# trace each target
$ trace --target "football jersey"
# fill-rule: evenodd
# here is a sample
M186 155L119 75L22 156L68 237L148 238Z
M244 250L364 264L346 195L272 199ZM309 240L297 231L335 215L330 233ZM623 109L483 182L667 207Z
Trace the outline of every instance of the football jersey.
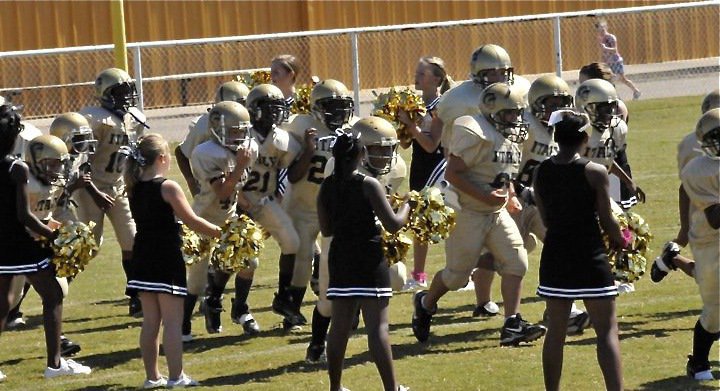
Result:
M248 173L248 176L242 188L244 196L253 204L258 204L262 198L274 194L277 188L277 178L279 169L288 168L296 158L300 152L301 146L288 132L278 127L274 127L268 134L267 137L263 137L252 127L250 132L253 138L257 142L258 148L257 157Z
M678 174L680 174L687 163L694 158L702 155L703 154L700 148L700 145L697 139L695 132L693 131L686 135L683 139L678 145L677 159L678 167Z
M688 235L690 243L699 244L707 244L720 242L720 231L712 228L709 224L705 215L705 209L712 205L720 203L720 159L713 159L705 155L701 155L691 160L686 164L681 173L681 178L683 186L687 193L691 204L690 227Z
M27 186L28 204L33 215L42 221L48 221L52 216L52 214L56 206L57 200L63 188L59 186L48 185L39 180L34 174L30 173Z
M482 115L464 116L454 121L452 137L449 146L449 154L460 158L467 165L468 169L463 175L476 186L488 192L500 187L514 178L518 172L521 159L521 150L519 145L508 140L489 123ZM460 206L478 212L494 212L502 209L504 205L489 205L457 189Z
M18 157L22 160L25 160L25 151L27 146L34 138L43 134L38 128L31 124L23 121L22 124L24 128L18 135L16 140L15 147L12 153L14 156Z
M472 116L480 113L479 104L483 87L479 84L471 80L468 80L453 88L447 91L441 96L437 106L437 114L439 118L443 123L443 129L441 137L441 144L444 146L449 145L452 135L454 121L461 116Z
M99 185L114 186L122 185L122 179L126 156L118 151L121 147L128 146L131 139L136 140L144 132L144 126L136 121L134 117L127 113L121 118L102 107L85 107L80 111L86 118L98 143L95 152L90 159L92 166L92 178L94 183ZM144 121L144 115L134 108L130 108L139 119Z
M291 191L286 205L286 209L293 209L298 208L305 211L312 212L316 212L316 201L320 186L325 177L325 169L328 161L332 156L332 146L335 142L336 136L322 123L310 115L304 114L294 116L292 121L284 127L299 144L304 146L304 138L305 130L309 128L315 128L317 131L315 151L311 159L308 171L299 181L291 184Z
M525 186L531 186L532 184L534 170L541 162L554 155L558 152L559 148L556 142L553 140L552 129L545 126L529 111L524 111L524 120L529 124L528 131L528 138L522 143L522 155L518 177L519 182Z
M212 181L217 178L227 177L235 168L236 157L233 152L211 140L200 144L193 150L190 161L191 167L200 185L200 192L194 197L192 207L194 212L214 224L219 225L223 223L235 213L237 201L237 192L233 192L231 196L226 199L219 199L212 187ZM253 141L250 147L253 151L251 164L257 156L257 145ZM238 183L239 187L243 180Z
M357 171L364 175L372 177L378 180L385 189L387 195L391 195L397 193L407 175L407 167L406 163L402 157L398 155L396 160L388 173L382 174L377 176L372 173L362 164ZM325 170L325 177L332 175L334 168L334 159L332 156L328 161Z
M194 149L199 145L211 139L212 136L209 127L208 119L210 114L206 113L193 119L188 127L188 132L183 141L179 145L182 152L187 158L190 158Z
M615 158L618 151L626 147L627 125L623 120L619 120L619 124L614 127L610 127L601 133L593 126L590 131L588 142L583 156L596 163L603 165L609 170L612 166Z

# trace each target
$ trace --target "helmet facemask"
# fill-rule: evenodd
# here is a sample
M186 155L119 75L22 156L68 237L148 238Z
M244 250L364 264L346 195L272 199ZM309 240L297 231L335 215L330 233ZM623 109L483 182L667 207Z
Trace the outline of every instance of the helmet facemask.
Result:
M74 154L86 154L91 155L95 153L96 148L98 141L94 137L92 130L89 127L83 126L76 129L73 129L70 136L70 140L69 144L71 145L72 149L71 149Z
M509 67L507 68L484 69L475 74L471 76L474 82L480 84L484 88L492 84L497 83L504 83L510 85L514 83L514 67Z
M523 119L523 113L524 109L520 108L515 108L511 109L503 109L494 114L490 115L490 120L496 128L505 138L514 143L522 143L527 139L528 133L528 124Z
M604 130L618 125L620 118L618 114L618 101L610 101L606 102L588 103L584 109L587 113L593 126L600 130Z
M333 97L322 99L317 101L313 111L321 117L319 119L326 125L329 130L335 130L341 128L351 120L353 113L354 103L351 98L343 97Z
M134 82L124 82L115 85L107 89L103 94L101 101L102 105L106 108L123 112L127 112L130 107L136 107L138 96Z
M551 115L554 112L561 109L573 107L573 97L568 95L547 95L533 102L531 110L533 114L544 126L548 127L548 122Z
M364 148L366 149L363 159L363 163L367 170L376 175L383 175L389 173L396 163L397 159L397 151L398 139L383 139L381 142L368 145Z
M258 102L255 109L251 113L251 122L253 127L258 130L267 134L273 127L281 124L289 118L289 111L286 104L283 100L269 100L265 99Z
M241 123L237 126L227 126L225 123L225 118L222 114L219 119L219 125L215 128L211 128L212 133L220 145L234 152L238 151L241 147L245 147L249 146L252 138L249 131L250 123Z
M701 150L709 157L716 159L720 159L720 127L716 127L705 134L700 142Z

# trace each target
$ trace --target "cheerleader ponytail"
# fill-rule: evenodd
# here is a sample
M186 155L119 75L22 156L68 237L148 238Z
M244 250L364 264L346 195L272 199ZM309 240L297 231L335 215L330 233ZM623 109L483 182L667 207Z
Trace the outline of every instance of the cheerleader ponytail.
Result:
M124 172L125 192L129 197L132 197L133 188L139 181L145 167L153 165L158 157L162 154L169 155L169 144L158 134L149 134L141 138L138 144L127 147L123 147L122 152L126 157Z
M440 78L440 82L439 86L440 90L440 94L442 94L454 86L454 82L452 78L448 75L446 70L444 61L438 57L424 57L420 59L420 62L431 66L433 76Z

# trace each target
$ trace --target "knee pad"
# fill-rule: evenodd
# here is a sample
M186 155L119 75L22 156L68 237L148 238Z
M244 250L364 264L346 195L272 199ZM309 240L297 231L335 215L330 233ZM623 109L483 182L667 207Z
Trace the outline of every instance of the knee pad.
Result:
M67 297L69 287L68 283L67 278L61 277L56 277L56 279L60 288L62 292L62 297L65 298Z
M456 290L466 286L469 280L470 271L455 271L450 269L446 267L446 268L441 271L441 276L442 280L446 287L450 290Z
M720 318L719 320L720 314L717 309L713 310L708 310L706 305L701 312L700 319L700 323L705 330L709 333L714 334L720 333Z

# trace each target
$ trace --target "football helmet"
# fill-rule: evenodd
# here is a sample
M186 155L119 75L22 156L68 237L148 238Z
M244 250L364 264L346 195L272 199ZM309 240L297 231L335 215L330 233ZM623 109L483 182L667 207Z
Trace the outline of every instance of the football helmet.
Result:
M698 121L695 132L697 138L703 151L708 156L716 159L720 158L720 108L714 108L706 112Z
M218 103L224 101L235 101L243 105L246 105L246 100L250 92L250 91L246 84L238 81L229 81L220 85L216 92L215 103Z
M576 107L587 113L593 126L599 130L603 131L608 128L614 126L619 119L618 112L618 103L619 99L616 89L610 82L600 79L589 79L582 83L576 91L575 102Z
M55 118L50 126L49 133L61 139L66 145L68 150L75 154L94 154L98 142L95 138L86 118L82 115L76 112L68 112L60 115Z
M64 179L65 167L69 160L68 150L66 144L58 137L51 135L42 135L35 138L27 144L25 155L27 162L33 174L42 181L48 184L57 184L60 180Z
M705 96L702 103L701 108L703 114L707 112L712 109L720 108L720 90L716 89Z
M95 91L96 97L101 103L102 107L111 110L117 110L125 112L131 107L136 106L138 96L135 84L133 80L126 71L118 68L108 68L99 73L95 81Z
M311 112L314 117L321 122L326 125L329 130L333 131L348 123L352 117L354 105L352 95L344 84L336 80L330 79L326 79L316 84L311 91L310 100Z
M395 129L391 123L384 119L379 117L372 116L358 120L352 127L350 133L355 134L359 134L360 139L366 148L366 153L363 159L363 165L367 170L376 175L388 174L397 161L397 147L399 143Z
M570 108L574 106L574 100L567 83L562 79L555 75L544 75L537 79L531 84L528 97L531 112L543 125L547 126L550 115L556 110L564 108Z
M264 132L269 132L273 125L279 125L287 119L289 115L289 111L285 103L283 94L279 88L270 84L260 84L252 89L247 97L247 109L250 114L250 121L255 128Z
M526 106L523 95L523 92L511 85L503 83L494 83L483 90L480 99L480 110L484 117L507 139L515 143L522 143L527 139L528 133L528 125L523 119L523 113Z
M491 44L486 44L476 49L472 54L470 62L470 70L473 81L485 87L496 82L501 82L511 84L514 82L514 69L509 55L505 49L497 45Z
M249 144L251 137L249 132L250 122L250 115L247 109L239 103L234 101L221 101L213 106L209 112L208 117L208 126L211 133L217 142L221 145L233 151L237 151L241 146Z

